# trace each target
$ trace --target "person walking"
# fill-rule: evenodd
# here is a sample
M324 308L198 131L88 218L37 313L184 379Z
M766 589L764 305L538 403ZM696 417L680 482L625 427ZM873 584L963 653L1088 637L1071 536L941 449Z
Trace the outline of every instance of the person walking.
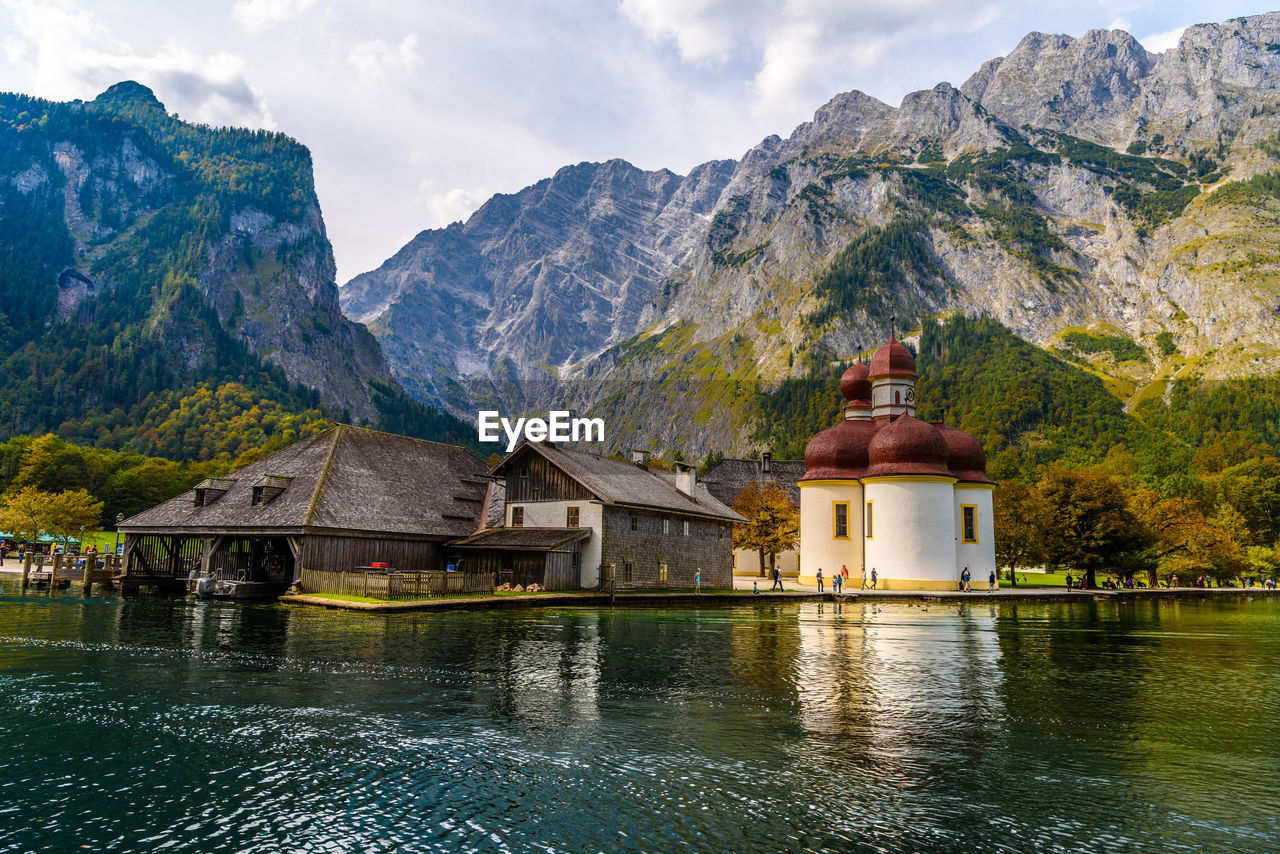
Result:
M846 564L841 566L840 575L842 579L841 586L843 587L844 582L849 578L849 572Z
M870 589L875 590L877 585L878 576L877 571L874 566L871 571L870 580Z
M701 582L700 577L700 568L695 571L695 595L700 595L700 586Z
M989 592L994 592L996 585L996 574L994 570L990 570L988 581L989 583Z
M758 581L753 581L753 594L758 595L760 592L758 586Z
M782 577L780 567L775 566L773 570L773 586L770 591L777 590L785 592L785 591L782 585Z
M971 592L971 574L969 569L966 565L961 575L962 589L965 592Z
M842 575L838 574L833 578L834 592L838 594L842 592L843 589L844 579Z
M816 572L816 580L819 592L821 593L824 592L823 579L823 573L821 567L819 567Z
M867 571L864 565L861 571L861 589L868 589Z

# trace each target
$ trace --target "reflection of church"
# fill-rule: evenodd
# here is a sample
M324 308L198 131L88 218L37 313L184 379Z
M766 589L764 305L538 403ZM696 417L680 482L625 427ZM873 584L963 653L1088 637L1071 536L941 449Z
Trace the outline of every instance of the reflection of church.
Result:
M855 589L861 569L877 571L879 589L955 590L963 568L968 568L975 584L984 584L995 566L992 511L993 483L985 475L985 454L975 438L940 422L931 424L915 418L915 359L892 335L889 342L876 351L868 366L860 360L846 371L839 386L847 402L842 422L815 435L805 450L805 476L800 480L801 532L801 578L810 582L820 567L827 578L847 565Z

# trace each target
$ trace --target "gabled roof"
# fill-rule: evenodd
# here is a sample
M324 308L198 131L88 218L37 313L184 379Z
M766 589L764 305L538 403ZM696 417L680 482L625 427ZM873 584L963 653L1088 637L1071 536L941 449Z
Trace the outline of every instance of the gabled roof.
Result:
M497 528L477 533L464 539L451 543L449 547L523 551L530 550L552 550L566 546L574 542L588 538L593 530L589 528L521 528Z
M799 489L796 483L805 475L805 463L801 460L770 460L770 472L763 471L762 459L738 459L726 458L714 464L702 477L702 481L710 492L721 502L731 506L746 485L753 481L777 483L783 487L793 504L799 506Z
M606 504L673 512L714 518L729 522L745 521L737 513L718 500L701 484L696 484L692 498L677 489L675 473L639 466L635 464L566 448L556 444L526 440L493 469L493 473L504 473L509 462L526 453L540 454L579 483Z
M488 483L485 463L462 448L343 425L304 440L220 479L230 486L203 506L195 506L195 489L124 521L120 527L127 532L166 531L254 532L263 529L323 529L451 538L467 535L477 529ZM253 506L253 488L264 483L284 484L284 489L261 506Z

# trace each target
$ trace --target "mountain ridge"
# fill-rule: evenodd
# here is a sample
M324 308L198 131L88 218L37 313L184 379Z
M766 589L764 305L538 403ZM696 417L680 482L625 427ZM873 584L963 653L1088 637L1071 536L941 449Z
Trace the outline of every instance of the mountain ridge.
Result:
M5 433L56 431L77 441L150 451L171 445L141 425L162 422L189 397L217 388L222 400L256 398L263 415L283 423L304 412L312 422L324 414L344 420L433 420L420 405L407 401L367 329L346 319L339 309L333 258L315 193L309 149L282 134L191 125L169 115L149 87L125 80L88 102L55 102L11 93L0 95L0 299ZM176 453L201 456L210 446L178 444Z
M609 171L635 170L628 184L572 186L551 206L540 189L555 177L486 204L464 224L423 232L377 270L362 274L339 290L344 310L369 322L395 373L417 397L439 402L464 419L482 399L520 410L563 400L629 424L628 408L653 407L657 446L749 450L750 403L728 400L720 385L771 384L804 371L812 360L846 355L884 335L894 313L908 325L949 311L990 316L1030 341L1070 352L1107 376L1112 389L1131 406L1152 395L1167 397L1176 378L1271 374L1280 368L1271 248L1280 234L1254 211L1275 204L1248 181L1278 168L1280 12L1188 28L1177 47L1153 55L1125 31L1092 30L1080 38L1031 32L1008 55L985 63L958 88L948 83L906 95L896 109L856 90L835 96L787 137L768 136L736 161L710 161L683 177L610 163ZM649 180L677 182L680 189L656 214L622 222L608 241L591 241L589 199L619 209L643 199L629 188ZM1062 336L1126 337L1139 347L1144 359L1117 360L1106 351L1078 352ZM596 307L577 319L554 298L573 299L592 280ZM621 283L610 266L633 245L648 252ZM429 348L414 343L450 314L457 322ZM727 424L708 426L710 399ZM605 170L605 164L578 164L576 170Z

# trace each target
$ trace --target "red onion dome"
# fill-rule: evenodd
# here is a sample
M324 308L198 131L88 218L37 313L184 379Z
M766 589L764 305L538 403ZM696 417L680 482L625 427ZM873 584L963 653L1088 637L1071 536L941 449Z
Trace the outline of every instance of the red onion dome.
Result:
M850 479L864 476L868 465L868 447L880 426L874 421L843 420L838 424L815 435L807 445L804 454L805 474L802 480L835 479Z
M868 447L868 476L901 475L917 474L951 476L948 466L949 447L941 432L935 427L908 414L903 414L881 428Z
M870 401L872 388L869 378L870 368L859 360L845 371L840 381L840 390L846 401L850 403L857 401Z
M992 483L985 473L986 458L983 449L976 439L966 432L938 423L937 427L947 443L949 450L948 466L952 474L962 482L985 483Z
M915 359L909 351L891 335L890 341L878 349L872 357L870 362L869 377L873 379L886 376L908 376L913 379L917 377Z

